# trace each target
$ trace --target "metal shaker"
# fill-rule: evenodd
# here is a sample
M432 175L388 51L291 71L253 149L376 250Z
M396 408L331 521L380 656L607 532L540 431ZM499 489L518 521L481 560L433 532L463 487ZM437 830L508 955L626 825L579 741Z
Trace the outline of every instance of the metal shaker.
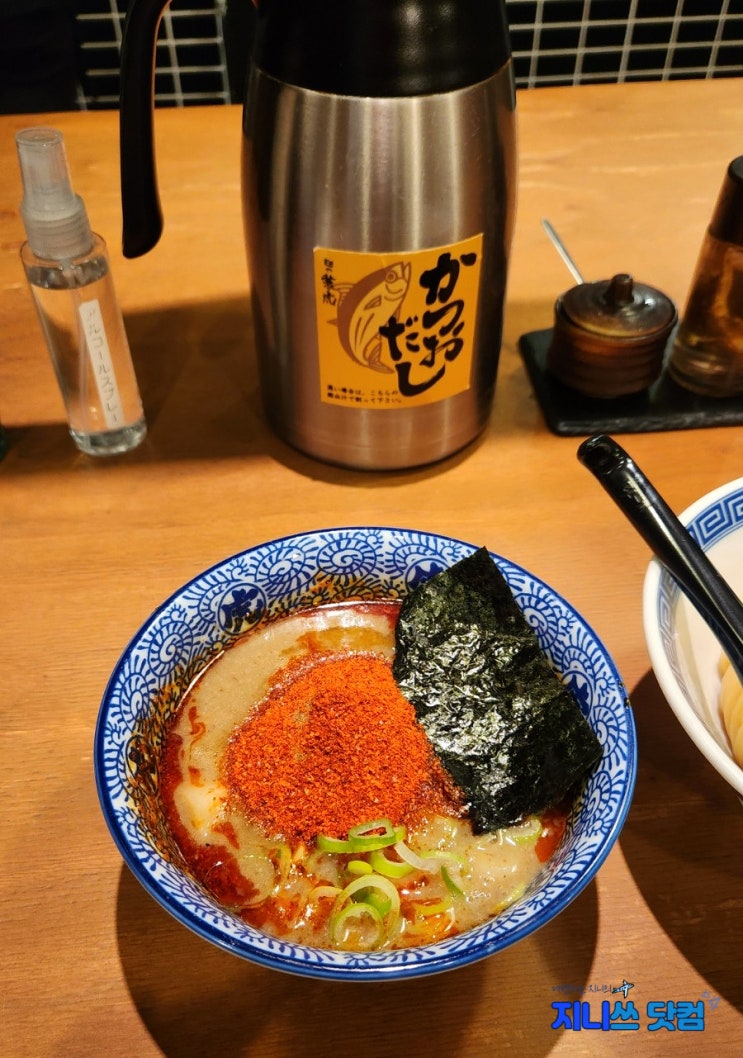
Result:
M473 441L488 421L496 381L516 183L515 94L504 3L491 0L260 0L243 121L242 172L245 234L262 393L267 415L277 433L293 446L318 459L355 468L384 469L411 467L441 459ZM122 129L127 122L126 87L133 79L127 69L141 51L136 11L164 6L161 0L133 0L122 67ZM141 227L142 164L127 204L126 159L122 151L122 188L125 232Z

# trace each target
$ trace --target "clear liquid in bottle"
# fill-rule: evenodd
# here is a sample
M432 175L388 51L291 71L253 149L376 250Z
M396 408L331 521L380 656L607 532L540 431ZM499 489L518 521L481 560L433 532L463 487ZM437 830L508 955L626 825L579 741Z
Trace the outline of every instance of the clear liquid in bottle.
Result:
M93 248L83 259L68 261L44 260L37 257L26 243L21 255L66 408L70 432L79 449L90 455L110 455L128 451L140 443L146 435L146 425L138 386L123 322L116 298L104 243L95 235Z
M707 234L686 310L675 340L668 371L676 381L687 389L700 395L723 397L743 394L743 247L723 242Z
M720 398L743 395L743 155L729 163L708 230L701 248L688 299L669 362L669 375L684 388L699 395Z

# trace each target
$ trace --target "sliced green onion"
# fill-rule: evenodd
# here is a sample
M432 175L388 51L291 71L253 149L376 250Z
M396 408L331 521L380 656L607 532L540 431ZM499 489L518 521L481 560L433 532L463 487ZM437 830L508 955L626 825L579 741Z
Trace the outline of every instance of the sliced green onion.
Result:
M285 883L292 865L292 855L290 847L284 843L275 847L273 851L278 863L278 870L281 883Z
M455 895L464 897L464 891L462 885L462 877L467 865L464 857L455 853L436 850L425 854L440 862L442 878L448 890Z
M245 877L249 879L256 891L252 898L246 901L242 906L247 907L253 907L259 905L270 896L277 882L277 869L275 864L268 854L250 852L239 857L240 867Z
M351 920L360 918L364 916L371 919L376 929L376 933L368 948L375 948L380 945L384 937L385 930L383 917L375 907L368 903L352 903L339 912L332 922L331 927L331 936L336 944L342 944L346 938L346 932Z
M348 831L348 841L354 845L354 851L372 851L392 845L406 834L404 828L395 828L389 819L383 818L368 823L355 826Z
M505 835L506 840L519 845L523 845L535 843L541 834L542 826L540 819L536 815L531 815L521 823L507 831Z
M398 891L389 879L379 875L373 874L360 877L349 883L337 897L332 913L333 917L341 911L348 901L353 899L357 893L363 890L378 891L389 900L389 910L387 916L387 927L390 931L397 922L400 906L400 899ZM361 899L366 903L371 903L368 894Z
M465 857L452 852L434 849L423 853L423 858L430 858L442 862L448 862L455 863L461 866L465 865Z
M358 891L365 888L375 888L380 890L390 897L391 901L399 906L399 895L395 886L387 879L378 875L374 874L362 877L356 879L350 883L341 891L344 898L349 899Z
M317 848L324 852L337 853L368 852L387 847L402 839L406 830L402 827L394 827L389 819L379 819L350 828L347 839L339 839L324 835L319 835L316 840Z
M390 820L385 817L351 827L348 832L349 838L367 837L370 833L381 830L386 834L391 833L394 829Z
M400 858L402 860L418 870L428 873L437 873L440 869L441 865L440 858L432 854L423 857L416 854L406 845L404 841L398 841L394 846L394 850Z
M411 873L414 868L408 863L404 861L396 861L389 859L385 852L381 850L375 850L370 853L369 861L370 869L375 871L380 874L390 878L402 878Z
M341 874L341 865L334 857L315 848L300 865L304 876L316 884L327 884L342 887Z
M415 902L413 905L417 914L427 917L441 913L449 910L451 906L451 895L447 894L443 899L434 903L421 903Z
M317 847L321 852L334 853L347 853L353 851L350 842L345 839L339 839L324 835L319 835L316 840Z
M356 878L343 889L337 896L331 913L330 924L331 935L337 943L343 943L339 933L341 925L349 920L353 909L357 915L366 913L380 923L380 930L374 942L375 947L379 946L395 927L399 919L400 899L397 889L389 880L380 875L372 874Z
M308 895L308 899L327 897L337 898L339 894L343 891L340 887L329 885L318 885L313 888Z
M383 917L389 914L391 907L391 900L388 896L376 890L370 890L365 896L360 893L355 894L352 899L356 902L361 902L366 903L375 908Z
M464 897L464 892L457 882L453 879L447 866L442 865L441 872L443 880L449 892L456 896Z
M354 859L349 861L346 866L349 873L357 875L367 875L373 873L373 868L370 862L363 860Z

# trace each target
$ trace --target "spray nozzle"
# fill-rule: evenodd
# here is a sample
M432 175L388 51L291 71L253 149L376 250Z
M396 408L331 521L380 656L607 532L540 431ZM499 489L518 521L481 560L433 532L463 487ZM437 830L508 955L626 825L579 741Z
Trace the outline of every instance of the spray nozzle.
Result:
M16 143L24 190L21 213L31 249L39 257L56 260L70 259L87 253L94 243L85 207L81 198L74 193L71 185L63 137L59 131L50 128L34 127L17 132Z

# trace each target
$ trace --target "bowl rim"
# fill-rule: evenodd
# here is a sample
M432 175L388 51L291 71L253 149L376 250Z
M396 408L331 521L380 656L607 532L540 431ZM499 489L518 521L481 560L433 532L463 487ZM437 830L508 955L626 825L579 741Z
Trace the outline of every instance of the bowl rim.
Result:
M666 700L680 724L705 758L738 793L743 796L743 770L721 746L687 700L679 684L667 655L660 630L661 626L660 602L662 581L671 585L671 601L674 606L682 591L658 558L654 557L650 561L644 579L642 600L644 635L653 670ZM715 488L697 499L682 511L678 516L683 525L693 533L700 517L722 500L743 492L743 476ZM738 527L731 526L712 540L712 546ZM737 524L743 530L743 521Z
M351 981L404 979L443 972L475 962L506 948L546 925L571 903L595 877L618 839L631 805L637 776L637 739L633 713L627 690L610 653L591 625L558 591L527 569L488 548L489 553L505 574L509 568L543 590L577 620L600 653L610 676L623 699L623 736L626 741L626 759L615 813L597 846L593 859L538 914L538 921L528 918L513 928L506 937L497 937L464 950L459 946L441 953L440 946L447 941L408 950L419 953L417 960L390 962L389 956L400 956L409 949L366 953L344 953L313 949L334 958L327 963L310 961L253 948L240 947L217 927L201 919L158 884L122 832L105 778L103 735L110 695L127 659L145 632L192 586L239 559L273 546L329 534L410 534L414 539L426 538L471 551L478 546L451 535L395 526L370 526L346 525L296 532L259 543L213 563L178 587L141 623L124 648L106 684L94 731L94 766L96 787L105 821L124 862L149 895L185 927L224 950L256 964L302 976ZM458 936L476 935L494 921L494 918ZM519 906L518 902L497 917L507 923ZM302 951L303 945L281 941L280 947ZM432 953L427 960L423 957L428 950ZM162 856L152 847L153 856Z

